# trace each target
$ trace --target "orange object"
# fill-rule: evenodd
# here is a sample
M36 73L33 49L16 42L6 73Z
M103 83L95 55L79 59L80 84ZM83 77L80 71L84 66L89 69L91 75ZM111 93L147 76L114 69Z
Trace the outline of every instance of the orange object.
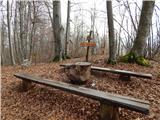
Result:
M96 46L96 43L94 42L82 42L81 41L80 46L87 47L87 46L92 47Z

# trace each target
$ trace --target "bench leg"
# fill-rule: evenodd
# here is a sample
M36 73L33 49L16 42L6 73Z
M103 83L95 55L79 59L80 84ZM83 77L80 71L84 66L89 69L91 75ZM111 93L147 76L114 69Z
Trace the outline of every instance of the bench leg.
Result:
M31 82L29 81L22 80L22 91L25 91L23 92L28 91L29 88L31 88Z
M130 76L128 75L120 75L119 78L121 80L130 80Z
M100 109L100 120L119 120L119 110L117 106L115 106L101 102Z

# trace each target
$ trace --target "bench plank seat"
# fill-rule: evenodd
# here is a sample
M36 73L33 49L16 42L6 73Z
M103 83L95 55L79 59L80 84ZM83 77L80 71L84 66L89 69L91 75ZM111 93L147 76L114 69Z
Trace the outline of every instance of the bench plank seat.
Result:
M107 72L110 72L118 74L128 75L138 77L146 78L150 79L153 77L151 76L153 75L144 73L136 72L129 71L123 70L119 70L115 69L105 68L99 67L91 66L91 70L95 70Z
M14 75L14 76L23 80L24 81L33 82L35 83L44 85L52 87L58 89L68 92L78 95L82 96L96 100L97 100L103 103L114 105L120 107L125 108L142 113L147 114L149 113L149 102L147 101L140 100L128 97L125 97L120 95L112 94L107 92L103 92L101 91L88 88L82 87L75 85L70 84L58 81L46 79L33 75L26 73L18 73Z
M150 79L152 79L152 75L150 74L143 73L139 72L135 72L123 70L120 70L108 68L99 67L91 66L91 70L101 71L105 72L109 72L122 75L123 76L130 76L128 77L132 76L145 78ZM65 67L63 68L68 68L68 69L75 64L71 63L67 63L69 64L62 64L59 66Z

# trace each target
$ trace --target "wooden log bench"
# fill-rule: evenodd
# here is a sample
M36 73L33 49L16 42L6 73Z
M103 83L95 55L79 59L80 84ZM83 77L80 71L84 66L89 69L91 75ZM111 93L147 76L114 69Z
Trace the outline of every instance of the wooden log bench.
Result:
M78 95L92 99L96 100L100 102L100 120L119 120L119 107L125 108L131 110L145 114L149 114L149 103L150 102L137 99L119 95L115 94L107 93L109 92L104 92L97 90L92 89L79 86L62 82L53 80L45 79L40 77L25 73L18 73L14 75L14 76L23 80L24 84L25 86L26 84L25 91L26 91L30 88L29 85L31 85L32 82L38 84L45 85L54 88L62 90L73 94Z
M119 79L124 80L130 80L131 76L135 77L139 77L148 79L152 79L152 75L150 74L143 73L139 72L135 72L123 70L120 70L108 68L99 67L91 66L91 70L94 71L110 72L112 73L119 74L120 74ZM64 67L64 69L70 69L72 65L73 67L74 64L73 63L70 63L66 64L61 64L60 66Z

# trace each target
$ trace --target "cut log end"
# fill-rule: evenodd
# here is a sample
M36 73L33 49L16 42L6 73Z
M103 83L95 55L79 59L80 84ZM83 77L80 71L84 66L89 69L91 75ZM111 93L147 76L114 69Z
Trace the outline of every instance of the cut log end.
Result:
M76 84L77 82L77 84L82 83L84 83L91 78L90 77L91 72L90 74L91 70L91 63L87 62L79 62L75 63L72 67L71 65L70 68L65 71L68 77L72 83Z

